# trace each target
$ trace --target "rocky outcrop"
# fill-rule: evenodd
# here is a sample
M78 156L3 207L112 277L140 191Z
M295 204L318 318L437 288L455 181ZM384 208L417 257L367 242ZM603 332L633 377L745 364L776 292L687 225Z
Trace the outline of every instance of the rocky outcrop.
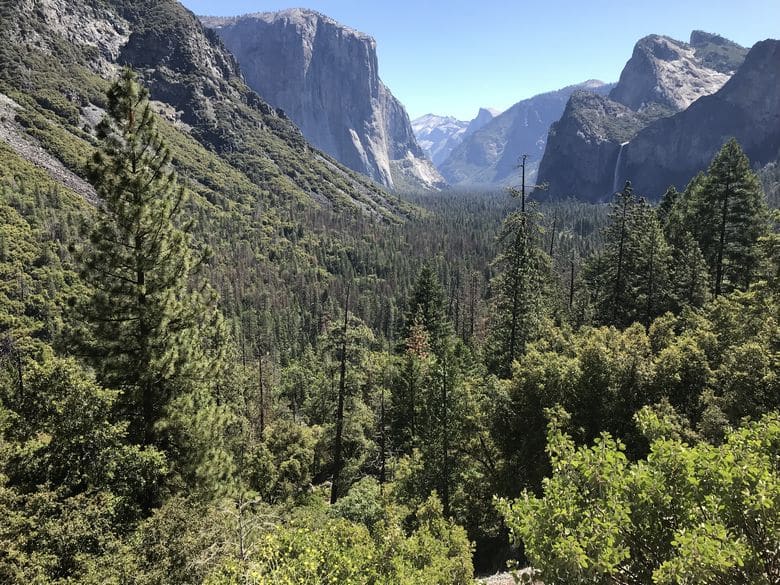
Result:
M590 201L601 201L609 198L627 175L631 153L635 152L634 139L645 128L686 109L703 98L720 90L730 77L730 69L743 61L746 50L732 42L712 34L695 31L691 36L691 44L657 35L649 35L638 42L617 83L607 97L573 95L559 122L551 127L545 152L539 170L538 181L547 183L550 195L557 198L572 197Z
M550 125L560 118L570 95L577 90L586 89L605 94L612 86L596 80L591 80L584 83L567 87L557 91L541 94L519 102L464 138L462 142L440 166L440 170L449 184L476 186L500 186L516 181L518 159L523 154L529 155L526 177L529 182L533 181L546 144Z
M375 40L369 36L349 28L317 12L298 8L276 13L262 13L233 18L201 18L205 25L214 29L239 62L247 83L267 101L285 112L298 126L311 143L350 168L367 175L379 183L389 187L413 184L431 189L441 185L441 178L416 141L406 111L379 78Z
M690 40L690 45L694 48L696 56L702 64L709 68L719 72L731 75L737 70L744 61L749 50L719 35L696 30L691 33Z
M476 117L469 122L463 137L466 137L481 129L495 118L500 112L494 109L488 108L480 108Z
M656 121L640 131L627 147L620 174L622 178L630 178L638 191L654 198L660 196L670 184L682 189L696 173L706 168L713 157L728 139L734 137L739 141L753 164L762 165L780 159L780 40L767 40L758 43L751 49L743 63L731 79L715 94L701 98L684 111L670 117Z
M637 42L630 60L626 63L617 85L610 93L610 98L635 110L655 104L677 111L683 110L700 97L714 93L729 79L728 74L712 68L704 63L693 46L664 36L650 35Z
M548 188L558 198L577 197L582 193L609 194L613 189L614 176L606 173L593 172L593 169L615 168L621 147L642 125L639 115L629 108L604 96L584 91L578 91L571 95L560 120L551 126L544 155L539 166L539 180L548 182Z

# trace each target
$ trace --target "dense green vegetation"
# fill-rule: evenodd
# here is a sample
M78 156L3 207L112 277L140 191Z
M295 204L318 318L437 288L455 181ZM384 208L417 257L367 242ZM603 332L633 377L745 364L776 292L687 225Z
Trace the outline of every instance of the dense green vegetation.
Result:
M637 424L652 442L646 460L631 463L621 442L604 433L591 447L579 447L558 428L559 418L552 424L547 443L554 475L544 482L544 497L529 496L503 508L515 536L525 542L527 554L538 564L546 581L569 583L673 584L682 583L777 583L780 573L777 552L777 536L780 531L780 484L776 465L780 447L780 420L775 412L729 432L723 441L716 444L688 439L678 420L647 408L637 413Z
M232 179L204 188L210 173L187 188L176 173L191 144L155 113L129 69L102 99L107 115L89 139L94 146L73 164L88 175L101 203L94 208L0 144L0 518L0 581L12 583L244 583L467 584L475 571L499 568L508 559L531 563L545 582L638 583L778 582L778 428L780 344L780 240L762 188L738 144L727 143L706 172L653 208L627 185L610 207L516 201L505 194L438 194L397 203L408 221L387 221L339 207L260 198L264 212L221 190L256 185L230 165Z

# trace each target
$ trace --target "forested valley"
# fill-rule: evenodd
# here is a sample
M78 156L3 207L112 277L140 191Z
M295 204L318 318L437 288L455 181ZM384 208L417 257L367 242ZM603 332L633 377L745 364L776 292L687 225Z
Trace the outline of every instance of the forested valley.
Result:
M267 584L469 584L508 565L547 583L649 584L716 583L780 584L780 224L777 171L773 165L757 172L734 139L681 191L670 188L659 203L650 203L627 182L608 204L551 201L541 189L396 195L393 217L337 206L313 206L291 197L254 210L206 198L173 171L169 138L134 71L126 69L105 95L106 115L97 128L94 152L81 163L98 199L90 203L60 188L47 175L0 142L0 532L0 583Z

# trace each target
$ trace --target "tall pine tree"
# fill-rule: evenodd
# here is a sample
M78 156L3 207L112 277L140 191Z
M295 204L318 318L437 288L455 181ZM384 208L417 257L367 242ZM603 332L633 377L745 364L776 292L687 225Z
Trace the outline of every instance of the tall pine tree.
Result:
M744 289L756 278L761 259L760 238L766 235L768 227L768 215L764 193L757 176L751 169L749 160L736 140L732 139L726 143L713 160L708 170L706 178L698 189L691 190L690 213L689 223L694 226L694 236L711 269L713 291L716 296L738 289Z
M486 361L490 371L504 378L510 377L513 361L523 355L527 344L538 335L544 318L548 312L544 286L551 281L551 260L539 246L537 228L530 210L512 213L505 221L500 236L502 250L495 262L498 273L491 283L491 290L493 297Z
M442 348L444 341L452 332L452 325L447 317L445 306L445 295L440 281L433 269L426 265L421 268L410 296L401 334L401 340L408 340L416 327L422 327L427 334L429 344L434 353L438 353Z
M605 231L605 243L603 251L590 259L586 266L586 276L595 306L596 319L599 323L625 327L638 320L647 326L650 321L668 308L670 300L670 287L669 276L670 252L656 211L643 199L636 196L628 181L623 190L617 194L610 216L610 222Z
M633 219L632 232L635 239L634 246L635 255L634 282L630 292L632 300L636 307L636 319L647 326L655 318L670 308L671 288L669 269L671 258L671 252L655 209L642 200Z
M706 175L700 173L691 180L684 192L680 193L673 186L666 192L658 207L657 214L670 248L669 273L670 299L670 308L677 314L686 306L701 307L710 297L710 284L709 267L693 234L698 231L690 207L690 202L695 199L694 193L698 193L706 182Z
M193 243L181 218L186 195L171 167L171 156L157 130L146 90L140 85L133 71L126 68L108 93L107 115L97 129L101 144L90 165L90 178L101 200L88 248L83 251L83 275L93 292L82 308L87 326L81 343L104 385L123 391L123 415L129 419L131 439L140 444L159 446L184 465L202 466L210 453L214 455L217 411L210 390L219 378L223 362L222 322L213 296L205 285L195 286L201 258L192 253Z

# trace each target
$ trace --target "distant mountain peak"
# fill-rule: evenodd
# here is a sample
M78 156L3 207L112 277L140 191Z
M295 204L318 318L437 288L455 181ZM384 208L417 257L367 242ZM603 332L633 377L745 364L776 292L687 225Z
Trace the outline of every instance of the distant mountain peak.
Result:
M503 111L496 108L486 107L481 107L478 112L477 118L481 115L485 115L482 113L485 112L491 116L491 117L495 117L501 113Z
M493 109L481 107L479 110L476 117L468 124L466 131L466 135L470 135L483 127L497 115Z
M748 49L717 34L696 30L691 33L690 44L695 50L696 55L705 65L722 73L731 75L742 63L746 56Z
M411 122L414 133L418 143L437 167L460 142L469 123L458 119L453 116L444 116L433 114L427 114L416 119Z
M643 129L633 138L624 158L624 173L649 197L658 197L671 183L682 189L697 172L704 170L728 137L736 137L753 164L763 165L776 160L780 151L780 40L765 40L757 43L750 49L741 66L719 91L696 102L686 109L670 117L657 120Z
M500 186L515 181L517 160L520 155L526 153L532 156L526 177L532 178L544 150L550 125L559 118L571 93L580 90L587 90L604 93L612 87L596 80L588 81L550 92L543 93L521 101L491 119L465 137L463 141L439 167L444 176L451 184Z
M585 81L575 85L581 89L588 90L596 89L604 86L606 83L600 80L596 79L589 79Z

